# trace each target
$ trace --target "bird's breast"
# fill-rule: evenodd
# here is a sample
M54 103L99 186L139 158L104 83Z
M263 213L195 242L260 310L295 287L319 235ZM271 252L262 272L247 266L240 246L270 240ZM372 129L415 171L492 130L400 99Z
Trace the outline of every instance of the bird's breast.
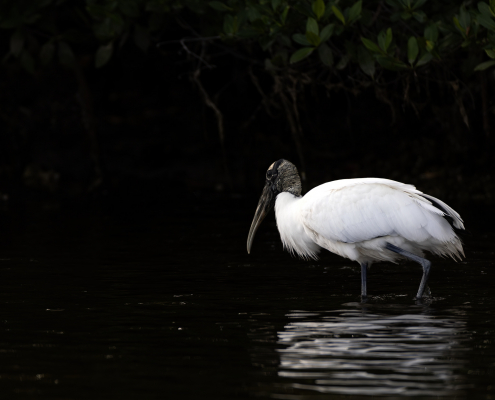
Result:
M277 197L275 205L275 210L277 225L284 247L292 253L295 253L303 258L317 258L317 254L320 248L310 236L305 231L302 221L302 215L300 206L302 197L297 197L287 192L282 192Z

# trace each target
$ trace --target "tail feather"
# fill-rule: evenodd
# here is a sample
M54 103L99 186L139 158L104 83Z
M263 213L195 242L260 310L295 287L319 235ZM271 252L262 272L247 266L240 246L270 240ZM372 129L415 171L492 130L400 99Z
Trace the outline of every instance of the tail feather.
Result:
M462 260L465 256L462 242L459 236L465 232L465 229L463 221L459 214L444 202L432 196L425 194L419 195L427 202L429 206L434 208L440 211L442 216L449 224L451 226L454 233L452 240L446 242L442 242L441 246L436 247L440 256L449 256L455 261Z
M464 222L458 213L445 203L438 199L432 196L423 193L421 196L430 202L432 206L433 206L443 212L445 220L446 219L457 234L457 231L464 231L465 229L463 222Z

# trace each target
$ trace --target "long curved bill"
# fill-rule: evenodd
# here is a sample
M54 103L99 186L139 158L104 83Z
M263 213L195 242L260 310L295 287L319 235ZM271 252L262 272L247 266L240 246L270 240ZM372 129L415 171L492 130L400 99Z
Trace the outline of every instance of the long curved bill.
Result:
M271 190L269 185L265 185L258 204L249 232L247 242L247 251L249 255L251 248L255 233L263 220L269 212L273 206L274 202L274 196Z

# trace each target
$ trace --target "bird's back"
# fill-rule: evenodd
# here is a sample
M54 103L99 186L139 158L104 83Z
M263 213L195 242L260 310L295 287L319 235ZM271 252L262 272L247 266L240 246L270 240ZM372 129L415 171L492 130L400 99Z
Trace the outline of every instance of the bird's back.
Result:
M441 201L417 190L414 186L390 180L377 178L364 178L333 181L316 187L305 195L299 203L301 220L308 235L312 236L313 240L324 248L348 258L357 260L365 258L370 262L382 259L392 261L394 257L383 250L384 244L388 242L403 247L419 255L424 250L443 255L458 256L463 254L461 242L453 228L463 230L464 226L458 213Z

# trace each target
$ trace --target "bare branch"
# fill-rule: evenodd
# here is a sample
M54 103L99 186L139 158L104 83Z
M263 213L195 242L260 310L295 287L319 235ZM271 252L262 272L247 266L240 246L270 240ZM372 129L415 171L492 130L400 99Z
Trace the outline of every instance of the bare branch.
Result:
M186 45L184 40L182 39L180 42L183 48L188 54L197 59L202 63L209 69L213 69L215 66L212 65L207 62L204 58L189 50L189 49Z

